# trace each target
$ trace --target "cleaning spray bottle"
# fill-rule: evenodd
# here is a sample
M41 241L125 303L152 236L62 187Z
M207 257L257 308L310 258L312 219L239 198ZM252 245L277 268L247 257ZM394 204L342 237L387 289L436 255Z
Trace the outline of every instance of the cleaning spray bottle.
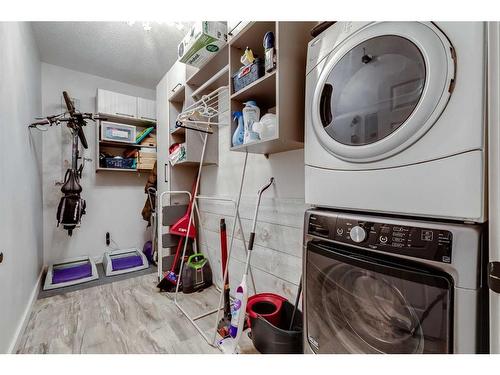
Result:
M244 125L243 116L242 112L238 111L233 113L233 121L237 122L237 127L233 134L232 139L232 146L238 146L242 144L243 144L244 138Z

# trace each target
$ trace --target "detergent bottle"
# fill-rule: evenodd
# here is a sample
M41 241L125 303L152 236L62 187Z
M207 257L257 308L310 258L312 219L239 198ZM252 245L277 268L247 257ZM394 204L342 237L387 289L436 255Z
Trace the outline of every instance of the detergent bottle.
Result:
M242 111L243 112L244 134L244 142L245 144L250 142L255 141L260 139L258 134L253 130L253 126L254 122L258 122L260 118L260 110L255 101L252 100L245 103L244 102L245 106Z
M233 113L233 121L237 122L237 127L233 134L232 139L232 143L233 147L236 146L243 144L244 138L244 127L243 116L242 112L238 111Z

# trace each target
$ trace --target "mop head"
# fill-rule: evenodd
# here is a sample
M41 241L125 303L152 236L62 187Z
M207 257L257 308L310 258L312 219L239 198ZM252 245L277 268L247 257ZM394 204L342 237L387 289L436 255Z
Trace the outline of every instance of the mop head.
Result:
M157 284L157 287L161 290L169 292L174 291L175 291L177 284L178 276L173 272L170 271L165 274L164 275L163 279Z
M231 322L230 318L226 317L224 317L219 321L217 331L219 335L223 338L226 338L230 336L229 333L229 327Z

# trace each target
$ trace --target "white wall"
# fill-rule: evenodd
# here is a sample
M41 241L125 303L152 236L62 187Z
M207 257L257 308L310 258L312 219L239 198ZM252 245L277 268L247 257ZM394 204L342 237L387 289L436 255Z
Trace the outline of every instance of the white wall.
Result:
M4 260L0 267L0 353L11 351L14 347L16 337L22 328L23 321L31 305L31 300L35 297L37 282L42 266L43 253L42 246L42 212L41 167L42 140L40 132L28 130L27 126L40 111L40 62L38 52L29 23L0 22L0 149L2 153L0 159L0 249L4 254Z
M142 219L141 211L145 201L144 187L147 177L145 173L140 174L129 172L95 172L95 151L96 133L94 124L90 122L85 131L90 148L84 153L94 161L86 164L82 181L83 191L82 196L87 202L87 213L83 218L81 227L75 230L70 238L65 230L56 227L56 216L57 206L61 196L60 189L55 183L62 180L71 156L71 141L66 127L53 128L43 134L44 139L43 146L44 157L43 166L44 244L44 258L45 264L80 255L89 255L100 258L107 249L105 242L105 233L110 231L111 237L121 248L137 247L141 249L144 243L150 236L150 232L146 230L146 222ZM61 98L63 90L67 90L71 97L78 99L81 112L96 112L96 90L100 88L150 99L155 99L155 91L67 69L42 62L42 111L44 116L61 112ZM117 247L112 243L111 249Z

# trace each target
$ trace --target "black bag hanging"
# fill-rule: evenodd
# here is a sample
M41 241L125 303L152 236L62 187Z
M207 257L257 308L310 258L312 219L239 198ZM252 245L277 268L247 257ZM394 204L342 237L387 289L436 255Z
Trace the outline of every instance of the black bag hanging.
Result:
M81 185L79 183L79 179L76 171L72 169L68 169L66 172L63 186L62 186L61 191L64 195L60 200L57 212L58 227L61 223L64 229L68 231L68 235L72 236L72 230L81 223L81 218L85 213L86 203L80 196L82 189Z

